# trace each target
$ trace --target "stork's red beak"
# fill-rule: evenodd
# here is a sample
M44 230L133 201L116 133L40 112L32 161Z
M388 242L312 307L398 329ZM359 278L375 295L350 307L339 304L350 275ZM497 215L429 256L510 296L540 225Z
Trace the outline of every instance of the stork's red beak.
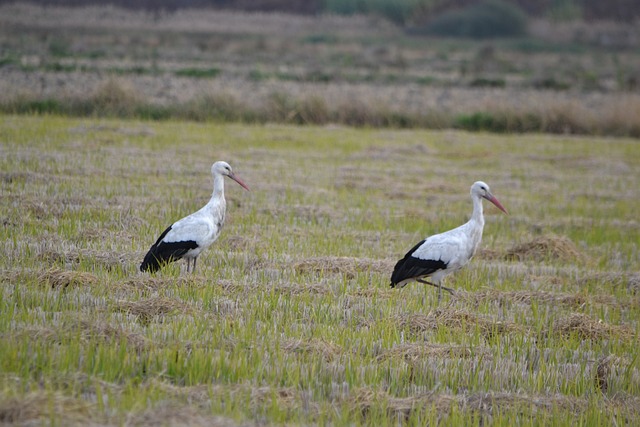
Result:
M227 176L239 184L241 186L248 191L250 191L250 190L246 184L239 178L235 175L235 174L231 173Z
M496 197L490 194L488 194L485 198L492 203L499 209L508 215L508 213L507 211L498 200Z

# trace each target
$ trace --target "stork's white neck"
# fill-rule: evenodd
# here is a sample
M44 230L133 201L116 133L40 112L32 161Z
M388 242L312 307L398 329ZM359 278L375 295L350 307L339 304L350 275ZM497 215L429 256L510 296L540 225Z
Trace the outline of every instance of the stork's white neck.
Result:
M213 188L212 199L219 198L224 198L224 179L223 175L219 174L214 174L213 179Z
M484 223L483 208L482 199L480 196L472 195L473 207L473 212L470 221L477 223L481 227L483 227Z
M462 227L469 238L468 255L470 259L476 251L482 239L484 225L484 221L482 199L480 196L472 195L473 207L473 211L470 220L465 224Z

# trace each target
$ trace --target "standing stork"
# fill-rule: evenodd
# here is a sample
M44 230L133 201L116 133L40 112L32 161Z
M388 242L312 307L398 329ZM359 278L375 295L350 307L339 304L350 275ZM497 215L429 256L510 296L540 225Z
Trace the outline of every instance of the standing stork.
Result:
M473 214L468 222L454 229L428 237L417 244L400 260L396 264L391 277L391 288L401 288L411 281L415 281L437 287L438 291L438 303L441 299L442 288L453 294L453 290L441 285L442 279L447 275L458 270L467 264L475 253L481 241L484 224L482 198L487 199L507 215L506 210L497 199L491 194L489 186L481 181L477 181L471 187L470 192L473 203ZM432 278L432 283L424 279L428 277Z
M163 265L183 258L187 260L187 273L192 259L193 265L191 272L195 271L197 257L217 239L225 220L226 202L224 196L224 176L229 177L245 189L249 190L245 183L233 173L230 165L222 160L212 164L211 171L213 178L213 192L211 198L207 204L199 210L175 222L165 230L151 247L140 266L141 271L157 272Z

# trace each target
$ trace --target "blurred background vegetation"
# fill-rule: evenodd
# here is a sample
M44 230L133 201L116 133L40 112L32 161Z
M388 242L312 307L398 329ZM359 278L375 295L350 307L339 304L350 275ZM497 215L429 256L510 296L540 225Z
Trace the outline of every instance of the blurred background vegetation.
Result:
M336 123L356 126L483 130L498 132L545 132L640 137L640 3L636 0L335 0L114 0L107 2L91 0L35 0L27 2L0 0L0 111L11 114L49 114L165 120L171 119L318 124Z
M162 11L173 11L186 8L211 8L231 10L271 12L283 12L301 14L310 14L331 13L344 15L359 14L377 14L398 24L409 26L424 26L452 11L464 15L492 8L500 8L503 13L511 14L518 10L532 17L540 17L564 20L577 19L593 20L598 19L632 22L640 17L640 2L633 0L497 0L488 1L468 0L134 0L111 0L106 2L98 0L29 0L34 4L62 6L111 5L126 8ZM0 4L5 3L14 3L16 0L0 0Z

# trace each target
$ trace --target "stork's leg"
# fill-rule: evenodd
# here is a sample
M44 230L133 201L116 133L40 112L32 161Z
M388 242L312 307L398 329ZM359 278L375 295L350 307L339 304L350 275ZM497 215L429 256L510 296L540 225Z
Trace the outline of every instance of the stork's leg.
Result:
M189 273L190 269L190 258L185 258L186 262L186 272Z
M416 279L416 281L421 283L426 284L439 288L439 294L440 294L442 289L446 290L447 291L452 295L456 294L455 293L455 291L453 289L445 287L441 285L432 283L427 281L423 279Z
M192 273L195 273L196 264L197 256L193 258L193 264Z

